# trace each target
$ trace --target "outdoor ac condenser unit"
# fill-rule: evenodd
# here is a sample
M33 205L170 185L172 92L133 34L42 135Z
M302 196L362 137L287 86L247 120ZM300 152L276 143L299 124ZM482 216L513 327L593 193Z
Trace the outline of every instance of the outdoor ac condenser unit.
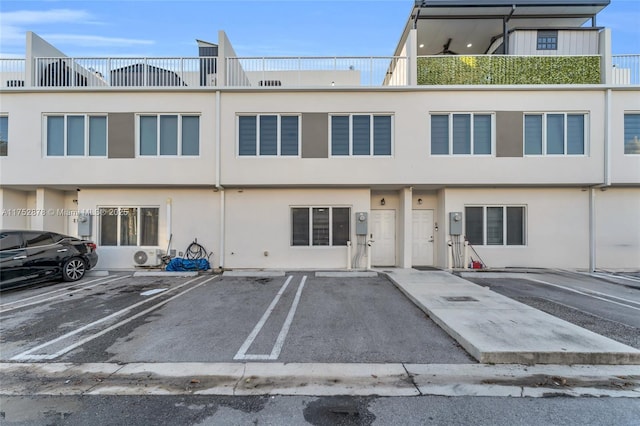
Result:
M134 253L133 260L135 266L157 266L161 264L161 258L160 260L161 251L158 249L142 249L144 250L139 250Z

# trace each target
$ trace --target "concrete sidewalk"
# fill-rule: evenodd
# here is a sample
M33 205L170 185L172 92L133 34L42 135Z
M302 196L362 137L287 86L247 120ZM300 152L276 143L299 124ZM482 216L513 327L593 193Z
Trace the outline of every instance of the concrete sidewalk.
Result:
M577 326L513 300L444 271L420 271L412 269L385 269L384 273L395 283L398 288L481 363L514 364L640 364L640 351Z

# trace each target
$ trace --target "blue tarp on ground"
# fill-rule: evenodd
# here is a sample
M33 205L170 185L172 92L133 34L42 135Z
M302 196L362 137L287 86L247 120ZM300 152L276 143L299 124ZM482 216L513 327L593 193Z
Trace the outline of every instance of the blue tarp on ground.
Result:
M191 271L206 270L210 269L210 265L208 259L195 259L173 258L166 267L166 271Z

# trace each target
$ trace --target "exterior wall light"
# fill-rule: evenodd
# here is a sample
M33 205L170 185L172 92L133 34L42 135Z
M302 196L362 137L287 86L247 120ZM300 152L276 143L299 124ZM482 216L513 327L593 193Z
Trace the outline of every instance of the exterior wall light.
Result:
M386 203L385 199L383 197L380 201L380 204L384 206Z
M423 204L423 201L420 197L417 201L418 204L421 205Z

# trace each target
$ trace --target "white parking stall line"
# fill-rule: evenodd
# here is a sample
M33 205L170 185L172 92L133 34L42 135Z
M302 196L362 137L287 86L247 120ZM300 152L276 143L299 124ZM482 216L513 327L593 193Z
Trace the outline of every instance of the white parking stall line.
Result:
M625 275L623 274L616 274L608 273L594 272L596 273L591 273L590 275L598 277L611 278L616 278L631 281L638 283L640 283L640 278L638 277Z
M289 276L261 318L247 338L242 345L234 357L234 360L245 359L246 353L249 348L259 333L269 317L275 308L282 295L286 289L293 278L293 276Z
M297 290L292 304L274 345L270 354L248 354L246 353L265 324L293 277L291 275L284 284L274 299L239 350L234 357L234 360L274 360L279 358L285 340L288 333L296 311L307 276L303 276Z
M585 291L583 291L568 287L548 282L526 277L527 280L563 289L564 290L600 300L621 306L632 309L640 311L640 307L633 306L625 303L622 303L609 299L613 298L635 304L638 304L638 302L614 296L609 295L591 290L580 288ZM599 295L607 296L605 297L600 297Z
M158 308L180 296L218 277L218 275L215 275L182 292L147 309L137 314L127 318L97 333L91 335L53 354L33 354L46 347L78 334L99 324L127 313L139 306L146 304L164 295L164 293L158 294L142 301L134 304L65 334L12 357L11 360L18 361L24 360L53 359L78 347L129 322ZM203 277L198 277L177 286L169 291L175 291L198 280Z
M14 310L50 301L81 290L86 290L101 285L113 282L130 277L130 274L109 279L109 277L104 277L84 283L81 285L71 286L56 290L50 292L35 296L0 305L0 313L5 313ZM19 304L20 303L33 299L39 299L32 302ZM37 298L54 294L54 293L58 293L52 296L42 299ZM14 306L5 307L8 305L16 305ZM92 285L86 285L91 283L96 283Z
M278 359L280 354L291 324L296 311L307 276L303 276L303 277L297 291L293 302L286 319L284 324L278 336L269 358L273 360Z

